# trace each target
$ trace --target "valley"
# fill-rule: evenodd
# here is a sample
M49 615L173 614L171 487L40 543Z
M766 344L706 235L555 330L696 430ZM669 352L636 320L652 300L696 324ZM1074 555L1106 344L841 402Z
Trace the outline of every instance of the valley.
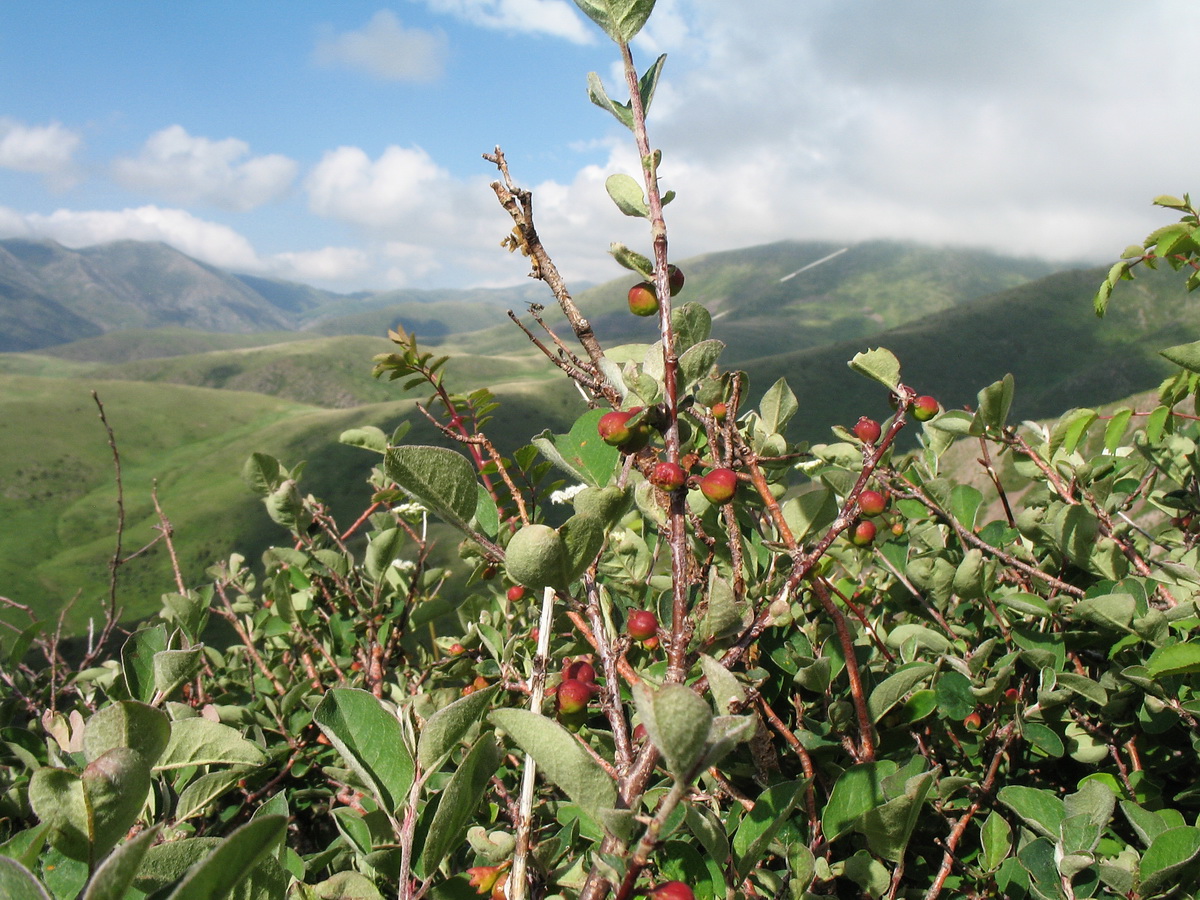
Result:
M367 478L376 456L336 441L345 429L372 424L389 433L402 421L412 421L411 443L438 439L414 405L430 392L371 377L372 356L395 349L384 336L390 327L415 331L423 348L447 355L446 384L457 393L488 386L502 404L488 430L503 453L512 453L545 427L563 432L587 406L504 314L543 302L548 325L564 326L547 288L534 282L511 289L334 295L303 286L219 272L162 245L127 242L79 251L0 240L0 324L8 352L0 353L0 594L52 618L67 605L66 631L82 632L106 595L117 519L113 459L90 392L97 391L115 433L122 471L127 555L156 537L154 490L172 525L185 579L199 584L206 569L236 551L251 559L284 537L240 477L251 452L268 452L290 466L307 461L301 489L324 499L337 519L355 515L370 501ZM714 313L713 335L728 344L721 364L748 372L750 404L782 376L801 400L791 437L827 441L830 426L889 414L879 387L845 369L846 360L867 346L886 346L902 359L905 381L950 407L973 403L975 391L1011 371L1016 379L1015 418L1033 418L1061 413L1068 396L1097 406L1154 387L1170 368L1156 351L1200 332L1200 316L1169 272L1140 276L1102 321L1092 314L1089 301L1104 272L974 251L881 242L853 245L787 242L682 260L688 283L677 301L701 302ZM652 343L654 320L635 319L624 306L630 276L583 290L576 297L606 348ZM159 594L177 589L162 543L121 567L118 596L128 619L157 609ZM440 543L437 563L451 565L458 556L453 538Z

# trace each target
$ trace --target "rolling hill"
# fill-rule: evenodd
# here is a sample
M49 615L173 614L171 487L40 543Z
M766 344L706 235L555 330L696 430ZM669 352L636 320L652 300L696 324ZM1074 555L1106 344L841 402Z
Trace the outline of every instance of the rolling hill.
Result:
M413 441L436 439L413 405L429 392L371 378L371 356L394 349L381 333L397 324L414 323L423 343L450 354L446 383L457 392L490 385L505 404L494 422L494 437L507 453L544 428L563 429L585 408L579 395L509 322L498 325L506 307L545 302L551 323L557 314L545 286L532 283L508 290L327 295L307 287L186 266L158 245L87 252L0 243L0 285L23 284L29 304L0 293L0 323L57 301L68 322L85 312L96 320L86 338L26 352L0 353L1 472L0 593L52 615L75 595L68 624L81 629L106 590L116 505L111 455L88 391L96 388L104 402L121 452L129 523L125 550L138 548L155 536L150 487L156 481L190 581L235 550L252 559L281 534L240 479L241 466L252 451L272 452L289 465L308 460L303 488L329 501L338 516L362 509L372 454L336 443L342 429L370 423L390 431L402 418L414 421ZM1103 270L1056 271L1047 263L978 252L887 243L856 244L783 243L685 260L687 284L680 299L702 301L714 312L713 335L729 343L722 363L748 372L751 404L779 377L785 377L802 402L793 437L823 441L830 425L889 413L882 390L846 369L847 359L868 346L888 346L902 360L905 381L952 407L972 403L979 388L1011 371L1017 380L1015 416L1055 415L1068 405L1101 404L1154 386L1169 368L1156 351L1192 339L1200 329L1200 309L1189 305L1173 273L1149 273L1123 289L1105 320L1094 319L1089 301ZM180 321L157 327L120 327L121 316L153 323L156 291L167 291L163 316L179 314L193 278L255 294L251 308L272 314L238 320L241 331L202 330ZM577 298L605 346L654 340L653 324L627 315L624 296L631 277L578 292ZM137 259L181 273L172 294L170 272L152 271L136 302L118 298L108 310L95 290L88 304L36 293L101 270L132 280ZM174 584L164 555L156 548L123 569L121 598L130 617L147 613ZM26 334L53 335L52 321L32 315L23 320ZM438 558L453 561L456 541L446 538ZM3 253L21 260L21 270L4 262ZM125 261L100 263L111 252Z

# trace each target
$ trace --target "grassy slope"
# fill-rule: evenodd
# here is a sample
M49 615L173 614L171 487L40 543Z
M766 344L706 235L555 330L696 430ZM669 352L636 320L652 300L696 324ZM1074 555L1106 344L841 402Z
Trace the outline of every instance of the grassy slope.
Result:
M50 615L78 594L67 622L77 632L96 613L107 590L107 563L113 552L117 503L111 454L88 390L98 390L115 433L122 462L126 523L125 554L146 545L155 535L151 487L157 480L160 502L175 528L177 550L189 584L199 583L207 567L237 551L254 561L270 542L285 538L240 479L241 466L253 451L272 453L289 466L307 460L302 487L329 502L336 517L347 522L366 505L370 490L364 483L376 456L336 442L344 429L372 423L390 432L403 418L414 418L413 442L435 441L431 428L406 400L345 410L327 410L245 392L123 381L90 381L0 375L0 419L6 423L6 439L0 446L0 467L9 474L0 493L0 584L4 595ZM494 437L506 451L529 441L533 424L562 426L582 411L582 403L568 385L528 383L497 388L506 410L495 422ZM156 609L158 595L174 589L168 559L160 546L121 569L121 601L132 618Z
M233 350L314 338L318 336L292 332L266 332L250 334L234 334L207 332L180 327L151 329L133 329L105 334L39 350L39 354L67 360L87 361L112 364L139 360L163 358L224 350Z
M1150 273L1120 290L1104 320L1094 317L1089 301L1104 273L1100 269L1071 271L865 339L763 358L743 365L750 377L752 403L778 378L784 376L801 401L801 412L792 423L795 437L823 440L832 424L853 422L861 413L881 418L889 414L883 389L844 368L855 353L872 346L885 346L900 358L904 382L954 408L974 403L979 389L1011 372L1016 380L1015 417L1030 418L1053 416L1072 406L1093 405L1112 401L1155 385L1172 367L1157 355L1160 348L1194 339L1200 332L1200 306L1189 302L1174 273Z
M874 334L899 324L1048 275L1054 267L1041 261L1012 259L978 251L933 248L890 242L868 242L790 278L790 274L844 248L845 244L783 242L774 244L700 256L680 263L688 279L676 302L694 301L705 305L714 315L714 335L728 343L726 358L731 363ZM655 321L629 316L625 294L636 279L631 275L579 293L577 302L605 346L655 339ZM469 353L520 347L524 338L510 327L490 329L449 339L446 348ZM545 297L547 322L557 326L563 319L547 290Z

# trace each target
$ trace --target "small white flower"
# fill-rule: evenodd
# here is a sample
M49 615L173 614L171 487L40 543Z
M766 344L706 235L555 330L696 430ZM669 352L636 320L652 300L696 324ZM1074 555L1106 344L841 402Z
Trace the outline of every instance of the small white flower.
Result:
M419 503L415 502L408 502L406 503L397 505L392 507L392 511L397 514L403 516L419 517L427 511L425 507Z
M587 487L582 484L577 484L561 490L552 492L550 499L551 503L556 504L566 504Z
M408 572L416 570L416 563L411 560L401 559L397 558L392 561L391 565L398 570Z

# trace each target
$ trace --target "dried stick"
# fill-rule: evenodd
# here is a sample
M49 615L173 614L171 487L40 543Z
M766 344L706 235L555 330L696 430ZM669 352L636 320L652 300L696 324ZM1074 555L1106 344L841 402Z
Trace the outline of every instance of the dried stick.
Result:
M531 846L533 796L536 782L536 765L532 756L526 753L521 790L520 803L513 867L505 889L510 900L524 900L528 888L527 879L528 858ZM543 593L536 653L533 664L530 704L531 710L540 714L543 701L548 660L550 632L553 624L553 603L555 592L553 588L545 587Z

